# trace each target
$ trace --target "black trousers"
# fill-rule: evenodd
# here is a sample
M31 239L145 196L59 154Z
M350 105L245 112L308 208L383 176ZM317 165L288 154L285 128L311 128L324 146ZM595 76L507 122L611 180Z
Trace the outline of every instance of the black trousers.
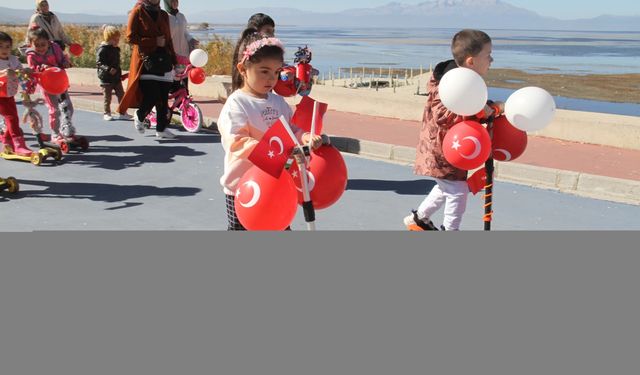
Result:
M138 110L139 120L142 122L155 106L157 117L157 122L156 131L160 132L164 131L169 124L168 111L168 98L169 92L172 86L171 82L158 81L152 80L140 80L139 86L143 96L142 102Z

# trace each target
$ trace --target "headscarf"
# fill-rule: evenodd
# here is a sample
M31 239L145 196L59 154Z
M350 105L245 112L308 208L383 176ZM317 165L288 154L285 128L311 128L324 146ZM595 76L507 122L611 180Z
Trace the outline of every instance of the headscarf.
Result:
M138 0L136 4L137 5L141 5L151 16L155 21L156 19L158 14L161 9L159 3L157 4L153 4L148 0Z
M171 7L172 0L163 0L163 3L165 11L170 14L175 16L179 11L177 8L175 9Z
M47 23L51 23L52 18L53 14L50 10L46 13L41 12L40 7L40 3L44 2L42 1L46 1L49 2L46 0L36 0L36 13L40 14L45 20Z

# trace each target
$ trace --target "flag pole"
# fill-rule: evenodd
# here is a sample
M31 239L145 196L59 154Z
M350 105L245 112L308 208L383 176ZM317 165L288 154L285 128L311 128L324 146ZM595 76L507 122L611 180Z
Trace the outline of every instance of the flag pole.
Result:
M494 162L493 153L492 151L488 159L485 163L486 179L485 189L485 193L484 197L485 201L484 209L485 209L483 218L484 222L484 231L491 231L491 225L493 214L493 186ZM493 115L489 117L487 124L487 130L489 134L491 140L493 140L493 127L494 117Z
M307 158L310 154L310 150L309 145L300 145L300 144L295 137L288 123L284 117L280 117L281 120L290 137L293 139L297 146L293 151L293 156L299 168L302 192L303 196L303 210L307 227L309 231L316 231L315 220L315 211L311 199L308 185ZM314 107L314 113L313 117L315 120L315 104Z

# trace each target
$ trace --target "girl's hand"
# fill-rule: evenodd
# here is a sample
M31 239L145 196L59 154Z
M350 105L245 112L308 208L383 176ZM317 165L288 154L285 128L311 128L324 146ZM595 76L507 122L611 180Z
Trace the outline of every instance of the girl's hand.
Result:
M322 145L323 141L323 140L322 136L318 135L313 135L312 137L311 133L306 133L302 135L302 140L304 144L308 144L313 150L317 149Z

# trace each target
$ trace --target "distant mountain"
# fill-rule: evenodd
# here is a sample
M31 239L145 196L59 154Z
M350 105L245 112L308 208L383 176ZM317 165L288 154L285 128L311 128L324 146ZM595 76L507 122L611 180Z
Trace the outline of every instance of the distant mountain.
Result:
M85 14L64 13L54 12L63 23L80 24L125 24L127 21L127 10L121 15L111 15L105 16ZM27 24L34 11L33 10L15 9L0 7L0 23L7 24Z
M245 24L250 15L259 11L271 15L279 25L335 26L362 27L412 27L508 29L606 30L640 31L640 16L602 16L591 19L565 21L550 17L545 17L526 9L517 7L500 0L433 0L414 5L398 2L391 2L385 5L372 8L358 8L332 13L309 12L291 8L265 8L255 9L213 10L186 14L190 22L208 22L212 24Z
M217 10L191 11L183 4L183 9L191 23L207 22L213 25L228 24L244 24L251 15L257 12L267 13L275 19L278 25L289 25L353 27L418 27L451 28L514 29L590 30L621 31L640 31L640 15L620 16L604 15L589 19L563 20L551 17L545 17L526 9L514 6L502 0L432 0L413 5L400 2L391 2L382 6L370 8L356 8L334 13L305 11L294 8L242 8L230 10ZM56 13L64 23L102 24L107 23L127 23L126 10L121 16L101 16L82 14ZM0 23L26 23L33 12L29 10L18 10L0 7Z

